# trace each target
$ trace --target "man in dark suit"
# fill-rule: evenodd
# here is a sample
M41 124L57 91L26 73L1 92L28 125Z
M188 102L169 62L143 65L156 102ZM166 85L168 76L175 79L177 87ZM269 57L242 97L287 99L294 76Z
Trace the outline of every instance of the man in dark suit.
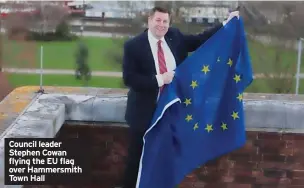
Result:
M124 181L124 188L135 188L143 144L143 136L149 125L156 107L159 95L166 84L170 84L174 76L174 69L181 64L188 55L188 52L193 52L206 41L224 25L235 16L238 16L238 12L234 12L230 13L228 20L198 35L185 35L175 28L169 28L170 20L170 12L160 7L156 7L151 10L148 21L149 28L145 31L137 36L126 42L124 46L123 67L123 78L125 85L129 87L127 106L125 117L127 122L130 127L130 140L129 153Z

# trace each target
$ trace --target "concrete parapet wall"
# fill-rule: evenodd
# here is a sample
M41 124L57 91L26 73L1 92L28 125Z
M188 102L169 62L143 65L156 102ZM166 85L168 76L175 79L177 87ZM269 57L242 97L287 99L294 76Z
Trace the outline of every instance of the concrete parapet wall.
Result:
M45 88L46 94L34 93L39 89L36 87L26 87L21 89L19 87L20 94L13 92L14 97L8 96L5 100L0 103L0 184L0 188L4 187L4 138L19 137L35 137L46 138L54 137L65 122L70 120L77 121L100 122L100 124L107 122L125 123L124 116L126 105L126 96L127 90L98 88L63 88L49 87ZM252 94L246 93L244 97L246 120L246 126L248 131L262 132L289 133L303 133L304 127L304 116L301 114L304 110L304 96L263 94ZM5 111L17 104L13 102L17 95L19 102L26 105L12 113Z

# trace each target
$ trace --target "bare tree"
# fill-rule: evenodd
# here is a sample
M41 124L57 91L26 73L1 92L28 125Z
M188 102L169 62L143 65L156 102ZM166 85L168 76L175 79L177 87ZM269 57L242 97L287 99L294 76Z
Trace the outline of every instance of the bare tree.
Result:
M6 31L7 35L10 39L24 39L30 29L30 24L31 26L30 19L30 18L28 14L21 13L19 12L15 12L17 13L12 13L8 15L4 22L4 27Z
M2 57L2 66L7 67L25 67L29 68L34 66L36 60L36 56L37 46L35 42L30 42L26 41L28 34L31 29L31 27L33 20L33 13L23 11L28 8L25 4L19 3L11 2L5 5L15 12L13 12L7 15L3 21L3 28L6 30L5 35L2 39L3 46L2 51L6 58Z
M257 34L267 34L285 39L294 39L300 36L303 36L304 34L303 30L304 24L301 20L302 15L303 17L304 4L303 2L287 1L283 2L277 1L279 2L241 2L243 11L241 15L245 17L246 25L250 32L254 32Z
M44 33L51 32L55 32L56 28L66 17L68 13L65 8L58 5L48 4L48 2L41 1L39 2L33 2L29 7L36 11L31 12L27 12L23 11L29 6L22 3L16 3L12 2L7 5L5 5L15 11L8 15L4 22L4 26L8 34L17 37L14 35L22 33L23 35L28 34L29 31L34 31Z
M47 3L47 2L42 1L37 4L34 5L39 13L36 18L35 21L35 28L43 28L39 30L43 33L51 32L55 32L57 26L65 19L68 14L67 10L63 7L58 5L48 4Z

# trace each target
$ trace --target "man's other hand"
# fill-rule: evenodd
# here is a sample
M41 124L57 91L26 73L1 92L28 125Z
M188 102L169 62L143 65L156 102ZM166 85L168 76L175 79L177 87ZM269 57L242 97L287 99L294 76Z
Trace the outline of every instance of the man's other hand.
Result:
M172 82L175 72L173 71L168 71L170 72L166 72L162 74L162 78L164 82L164 84L170 84Z
M225 26L232 18L237 17L239 20L239 11L234 11L230 13L229 12L229 16L227 20L223 21L223 25Z

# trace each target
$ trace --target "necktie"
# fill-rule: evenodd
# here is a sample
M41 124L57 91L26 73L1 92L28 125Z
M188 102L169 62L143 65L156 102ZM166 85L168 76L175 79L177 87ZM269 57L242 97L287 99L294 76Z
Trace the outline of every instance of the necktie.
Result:
M165 59L163 50L161 46L161 42L163 41L159 40L158 43L158 58L159 68L160 74L162 74L168 71L167 70ZM163 85L160 89L161 92L162 90L164 86Z

